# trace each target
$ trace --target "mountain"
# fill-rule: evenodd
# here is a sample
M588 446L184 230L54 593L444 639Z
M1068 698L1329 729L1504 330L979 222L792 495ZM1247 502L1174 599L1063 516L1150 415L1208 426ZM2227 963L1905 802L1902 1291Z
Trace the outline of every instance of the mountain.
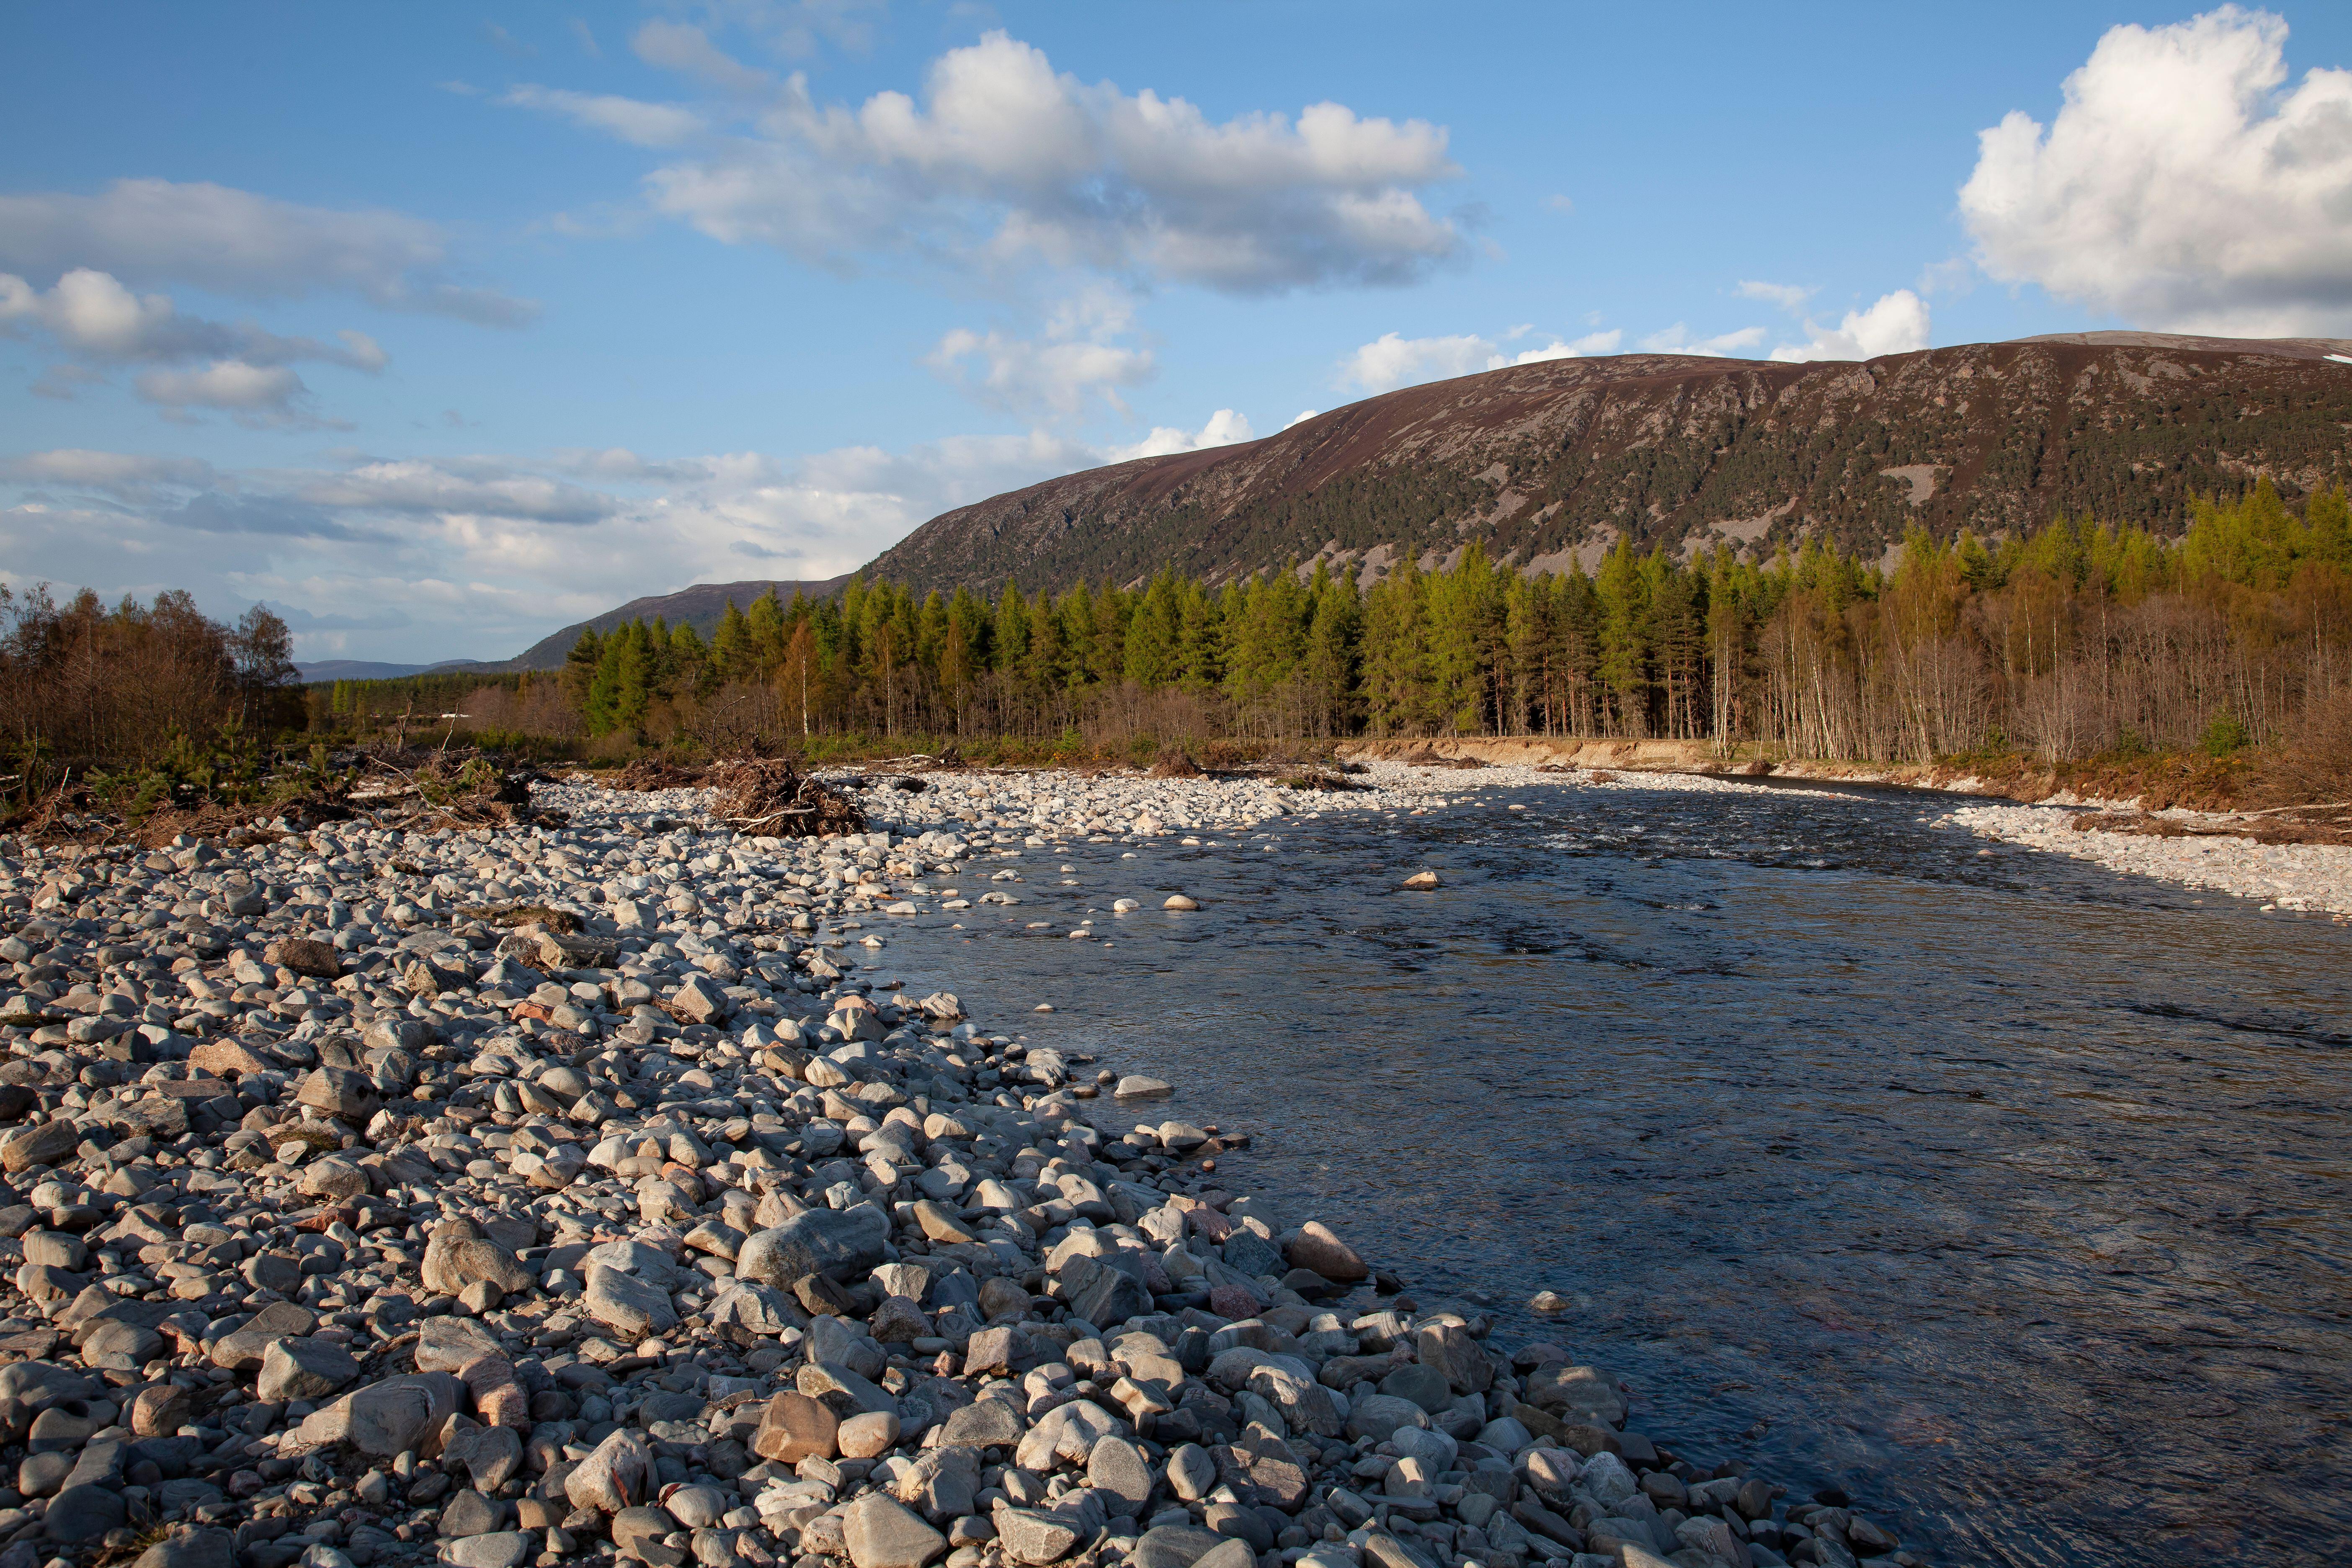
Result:
M692 626L707 640L720 623L727 604L731 601L739 610L747 610L752 602L772 591L787 605L798 592L811 598L824 598L839 591L849 580L845 575L824 581L750 581L724 584L698 584L668 595L640 597L584 622L567 626L535 644L513 659L477 668L495 671L559 669L584 630L593 628L601 635L632 620L661 618L673 629L682 623Z
M2289 494L2352 479L2352 341L2248 341L2100 331L1930 350L1869 360L1792 364L1656 354L1549 361L1403 389L1338 409L1261 440L1074 473L947 512L924 524L866 569L921 589L1066 587L1080 580L1133 583L1163 566L1219 581L1295 559L1355 564L1377 575L1409 556L1434 565L1473 541L1526 570L1593 564L1617 538L1692 551L1726 540L1761 555L1808 536L1876 554L1919 525L1938 537L2036 526L2059 512L2172 529L2193 494L2231 494L2266 472Z

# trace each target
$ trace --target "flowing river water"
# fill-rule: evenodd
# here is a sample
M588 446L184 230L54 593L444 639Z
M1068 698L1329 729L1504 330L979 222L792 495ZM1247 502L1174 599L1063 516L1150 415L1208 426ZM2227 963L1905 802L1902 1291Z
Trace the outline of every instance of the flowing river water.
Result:
M1634 1426L1704 1466L1734 1458L1803 1490L1836 1485L1936 1562L2036 1564L2342 1561L2351 1554L2352 1286L2352 929L1984 842L1946 825L1929 796L1472 789L1475 802L1417 817L1336 814L1199 847L1075 844L977 862L961 891L1003 866L1020 870L1019 905L886 922L879 973L959 992L986 1025L1174 1081L1172 1100L1093 1112L1110 1130L1173 1115L1254 1134L1227 1168L1292 1217L1324 1216L1425 1300L1454 1293L1491 1302L1505 1337L1549 1336L1632 1384ZM1435 893L1396 889L1423 866L1444 878ZM1570 1307L1541 1319L1524 1304L1548 1288ZM1181 916L1158 908L1176 889L1204 906ZM1106 941L1066 939L1088 917Z

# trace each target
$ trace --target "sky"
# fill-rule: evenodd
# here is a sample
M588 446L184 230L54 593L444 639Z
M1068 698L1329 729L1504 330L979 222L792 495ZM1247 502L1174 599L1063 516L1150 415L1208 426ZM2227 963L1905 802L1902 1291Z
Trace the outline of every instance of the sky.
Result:
M1274 434L1301 416L1402 385L1536 358L1660 351L1769 359L1856 359L1943 345L2114 327L2258 336L2352 333L2352 6L2154 10L2053 0L1958 7L1336 4L908 5L870 0L717 0L712 5L9 7L0 14L0 584L140 595L182 587L224 618L264 602L288 620L303 660L498 658L623 601L703 582L827 577L856 567L937 512L1068 470Z

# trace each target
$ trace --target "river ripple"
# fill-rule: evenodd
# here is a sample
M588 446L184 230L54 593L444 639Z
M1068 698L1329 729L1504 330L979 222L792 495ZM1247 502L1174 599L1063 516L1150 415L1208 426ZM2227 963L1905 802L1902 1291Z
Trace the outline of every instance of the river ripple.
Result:
M1179 1095L1145 1111L1097 1110L1103 1125L1171 1115L1249 1130L1257 1144L1232 1168L1297 1216L1323 1215L1427 1298L1475 1292L1496 1305L1507 1338L1548 1334L1633 1385L1634 1426L1705 1466L1734 1457L1806 1490L1835 1483L1936 1560L2036 1564L2345 1559L2352 1501L2345 1458L2352 1230L2346 1114L2352 1089L2352 935L2342 926L2149 883L1936 826L1941 803L1913 796L1484 789L1473 805L1420 817L1325 817L1214 847L1080 846L1024 853L1018 907L887 923L883 971L961 993L988 1025L1177 1080ZM1539 1321L1521 1305L1540 1288L1569 1297L1570 1312ZM1402 875L1427 864L1445 877L1438 893L1397 892ZM1183 917L1156 908L1180 888L1206 906ZM1107 943L1063 937L1089 910ZM1111 917L1119 895L1144 898L1144 912Z

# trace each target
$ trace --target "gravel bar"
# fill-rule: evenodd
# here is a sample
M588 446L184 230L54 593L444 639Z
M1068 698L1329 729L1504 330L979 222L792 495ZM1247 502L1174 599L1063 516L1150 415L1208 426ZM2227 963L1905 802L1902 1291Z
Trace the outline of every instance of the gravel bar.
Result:
M543 787L569 827L404 834L361 821L146 850L0 849L0 1568L357 1568L437 1561L475 1568L629 1561L662 1568L951 1568L1134 1563L1145 1568L1651 1568L1918 1561L1837 1492L1796 1497L1741 1467L1673 1454L1630 1426L1624 1385L1559 1339L1503 1346L1475 1305L1416 1297L1337 1216L1281 1215L1232 1173L1244 1134L1152 1118L1149 1062L1124 1076L971 1018L954 995L901 996L859 974L844 948L892 917L1019 902L1022 851L1079 840L1256 848L1265 825L1315 810L1433 810L1471 781L1426 769L1377 768L1370 790L1310 796L1261 782L959 773L864 784L870 834L814 841L741 837L709 823L699 793ZM1106 1098L1132 1131L1097 1130Z

